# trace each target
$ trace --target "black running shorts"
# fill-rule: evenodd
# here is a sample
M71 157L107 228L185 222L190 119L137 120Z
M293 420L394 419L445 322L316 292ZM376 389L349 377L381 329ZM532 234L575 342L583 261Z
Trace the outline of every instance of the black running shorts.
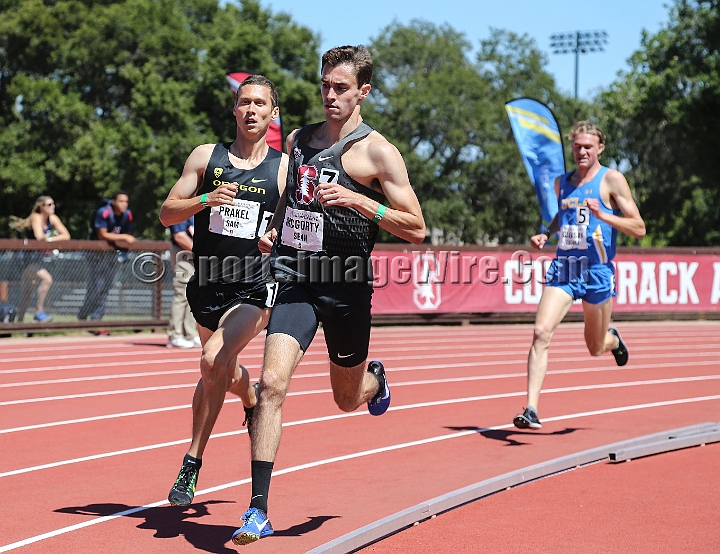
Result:
M240 304L247 304L255 306L261 309L272 308L277 294L277 283L261 283L249 285L245 284L241 286L233 285L219 285L210 284L200 287L197 279L194 275L187 284L186 294L190 308L195 319L198 324L214 332L218 328L220 319L232 308Z
M367 359L370 335L372 287L363 285L311 284L292 282L280 284L277 299L268 326L267 335L278 333L290 335L298 341L303 351L306 351L313 339L318 327L318 322L322 323L330 361L341 367L355 367Z

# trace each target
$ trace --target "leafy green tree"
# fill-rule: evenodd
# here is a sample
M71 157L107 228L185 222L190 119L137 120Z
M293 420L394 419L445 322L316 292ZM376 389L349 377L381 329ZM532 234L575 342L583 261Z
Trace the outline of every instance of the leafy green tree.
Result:
M720 244L720 183L716 166L717 156L720 151L720 6L718 0L677 0L671 8L668 24L655 35L644 33L640 49L629 60L630 67L600 98L602 109L601 120L609 135L618 139L607 152L618 163L629 163L628 179L636 188L640 210L646 220L648 231L646 242L656 245L696 246Z
M475 61L471 60L471 46L463 35L447 25L438 26L416 19L408 25L394 23L381 31L370 47L375 65L374 88L363 116L397 146L405 158L411 180L421 202L426 220L435 242L453 244L493 241L523 243L540 228L540 215L533 189L520 158L504 108L505 102L521 96L534 97L561 111L566 122L576 116L586 106L566 98L556 90L554 81L544 68L548 61L532 39L492 28L490 38L481 42Z
M304 123L317 99L318 65L318 41L311 31L294 23L287 14L272 14L253 0L220 6L216 0L0 0L0 236L9 236L8 215L26 215L38 195L51 194L58 203L58 213L76 238L86 238L90 216L100 200L119 188L128 192L140 237L159 238L164 235L156 211L181 172L185 157L200 143L233 139L235 130L227 71L245 70L266 75L279 87L283 124L289 129Z

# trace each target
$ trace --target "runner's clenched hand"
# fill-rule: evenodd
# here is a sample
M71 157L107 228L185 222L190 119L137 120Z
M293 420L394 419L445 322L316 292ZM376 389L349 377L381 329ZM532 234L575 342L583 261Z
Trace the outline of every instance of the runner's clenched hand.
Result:
M238 183L224 183L219 186L212 192L207 194L206 201L207 205L213 207L223 205L234 204L234 199L238 190Z

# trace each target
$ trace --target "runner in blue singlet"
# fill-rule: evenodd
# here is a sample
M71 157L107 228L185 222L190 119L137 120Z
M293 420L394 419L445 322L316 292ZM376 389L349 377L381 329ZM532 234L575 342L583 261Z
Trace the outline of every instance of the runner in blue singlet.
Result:
M528 391L525 411L514 418L515 427L537 429L541 428L537 411L542 384L547 370L549 345L556 328L570 309L574 300L582 299L585 325L584 336L591 356L599 356L608 351L612 352L618 366L626 365L628 358L628 351L616 328L609 326L615 292L614 257L618 230L639 239L645 235L645 226L625 178L620 172L600 165L599 158L605 146L605 134L595 125L585 120L575 124L569 135L577 170L555 178L555 188L558 199L558 213L549 227L548 235L559 231L557 254L550 267L546 279L548 285L543 292L536 316L533 340L528 359ZM545 233L531 237L531 245L537 249L542 249L549 237Z

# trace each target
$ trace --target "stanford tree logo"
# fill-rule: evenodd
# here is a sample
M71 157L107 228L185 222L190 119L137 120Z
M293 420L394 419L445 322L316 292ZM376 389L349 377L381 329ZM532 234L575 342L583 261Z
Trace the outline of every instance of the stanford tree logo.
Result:
M311 165L303 165L298 168L298 177L297 181L298 185L295 193L297 201L302 204L310 204L314 198L317 181L318 172L316 167Z

